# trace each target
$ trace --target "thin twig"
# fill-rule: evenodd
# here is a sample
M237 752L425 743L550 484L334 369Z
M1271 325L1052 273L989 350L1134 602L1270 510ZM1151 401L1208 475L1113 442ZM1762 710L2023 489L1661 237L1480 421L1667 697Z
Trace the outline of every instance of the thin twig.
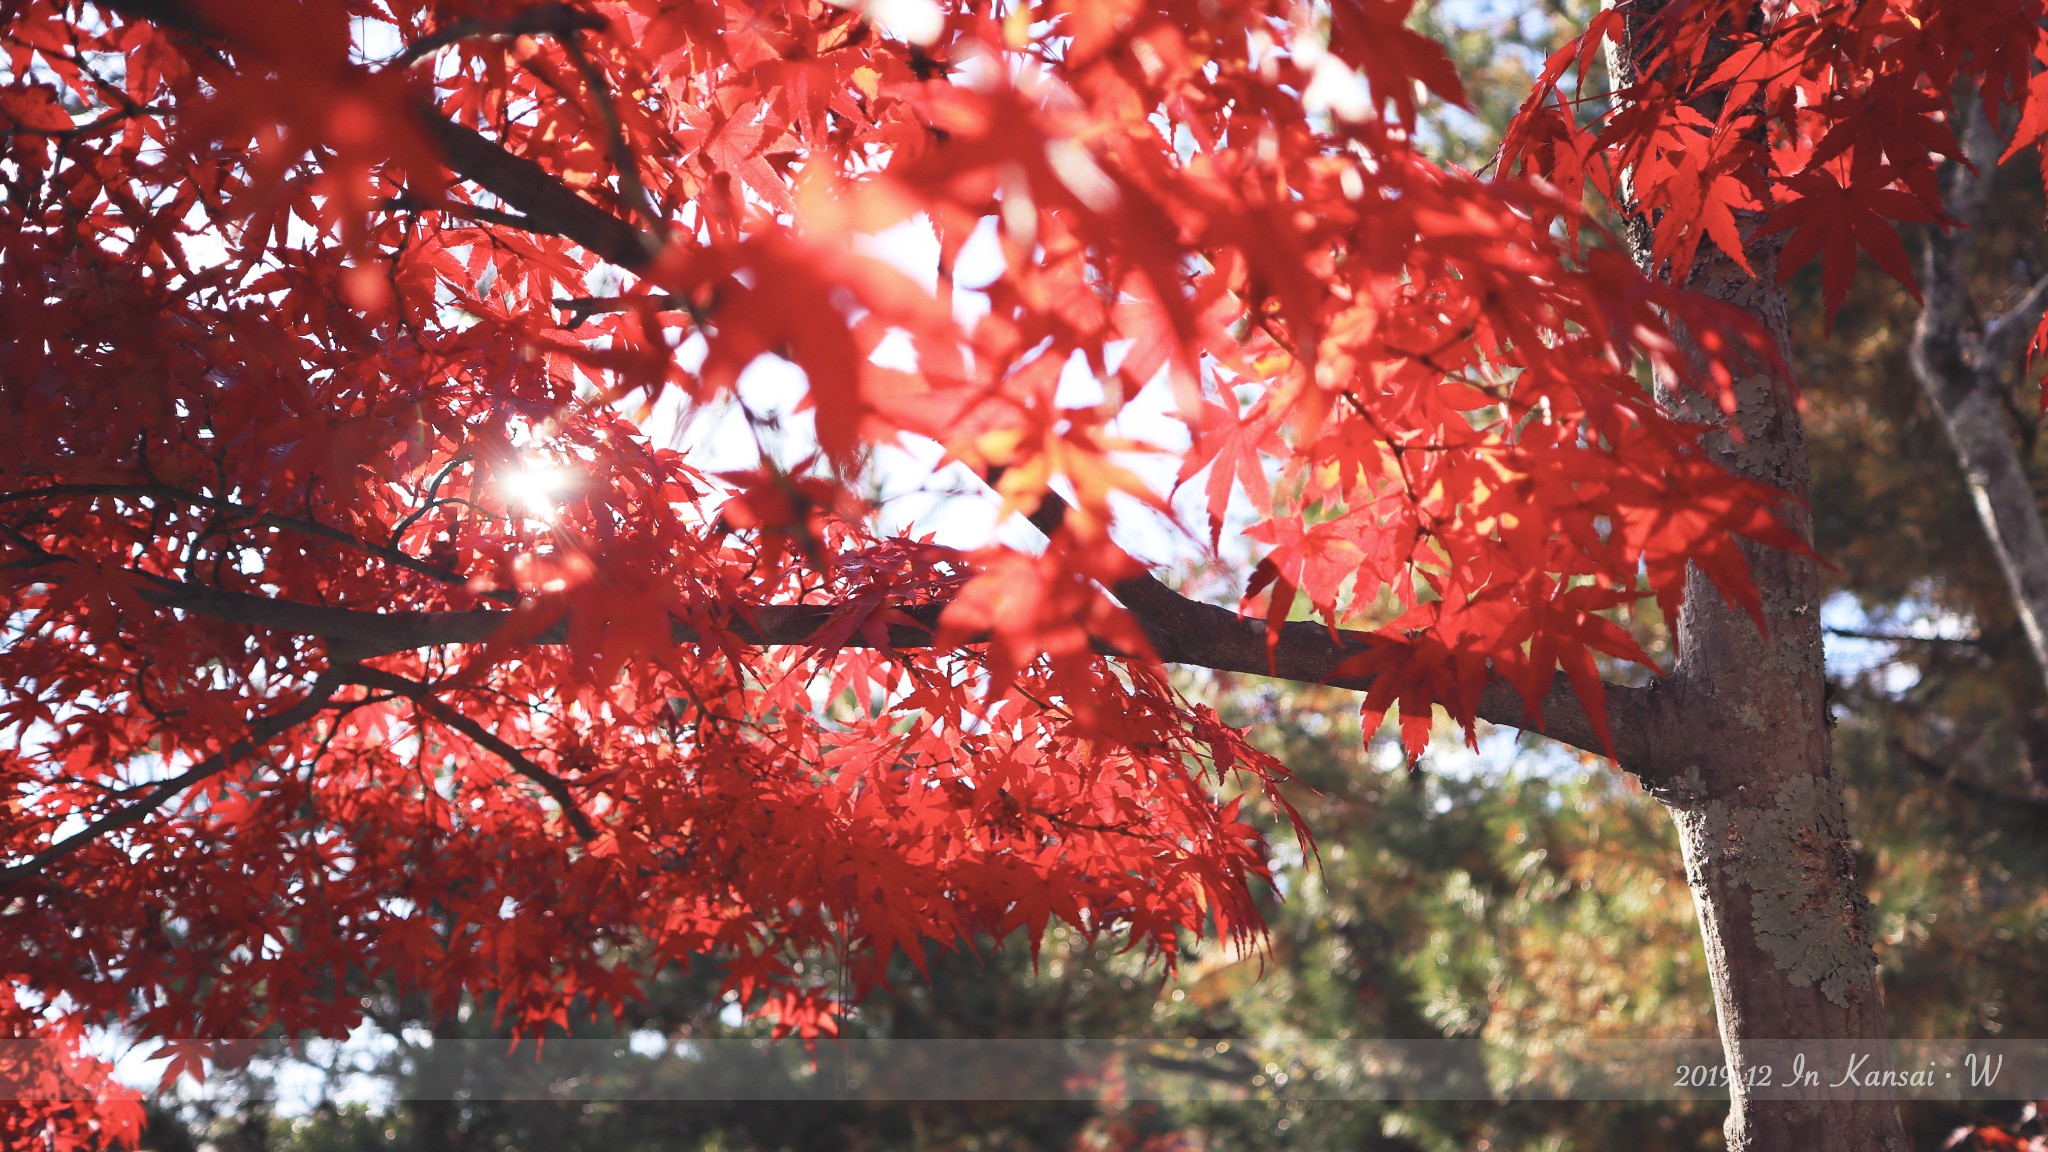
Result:
M1920 636L1851 629L1823 628L1826 635L1849 639L1899 644L1944 644L1970 646L1980 646L1983 642L1979 636L1956 637L1934 636Z

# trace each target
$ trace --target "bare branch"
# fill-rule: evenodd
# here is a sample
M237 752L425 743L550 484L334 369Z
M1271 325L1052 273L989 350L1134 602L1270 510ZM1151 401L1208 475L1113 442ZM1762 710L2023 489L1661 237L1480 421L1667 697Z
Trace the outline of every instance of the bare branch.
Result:
M683 297L666 294L649 294L645 296L620 296L565 298L556 298L553 305L569 313L567 328L576 329L594 315L628 311L644 304L651 307L657 312L683 312L689 315L693 323L702 324L704 310Z
M1140 573L1115 584L1109 591L1137 620L1163 661L1368 691L1373 678L1337 675L1337 669L1369 648L1368 634L1337 630L1306 621L1284 623L1277 646L1267 649L1265 622L1249 620L1227 609L1192 600L1163 583L1133 559ZM1519 691L1498 675L1489 677L1477 714L1488 722L1527 730L1602 756L1612 755L1623 768L1649 781L1662 770L1651 762L1651 734L1667 707L1656 685L1640 688L1606 684L1604 702L1612 737L1612 749L1602 739L1584 703L1562 674L1557 675L1540 705L1542 721L1529 714ZM1048 491L1027 519L1048 537L1060 527L1071 507L1058 493ZM995 486L1004 470L992 469L986 482Z
M2044 310L2048 310L2048 275L2035 281L2018 302L1985 325L1982 340L1973 358L1980 371L1988 370L2000 373L2018 357L2042 321Z
M450 121L428 103L417 105L417 121L459 176L480 185L523 214L516 226L566 237L608 261L629 269L644 268L661 249L661 241L577 194L535 161L516 155L468 127ZM189 35L233 45L232 30L215 23L181 0L109 0L108 8ZM567 32L581 28L583 18L567 5L543 3L503 23L503 28L525 30L521 21L535 22L535 30ZM480 24L473 29L455 24L443 32L452 39L495 31ZM420 54L446 45L432 44ZM484 210L464 208L473 215Z
M1824 633L1839 638L1898 644L1980 646L1983 642L1981 638L1976 636L1961 637L1921 636L1854 629L1824 628Z
M524 216L478 205L445 198L431 201L407 194L385 199L379 202L382 207L393 210L410 212L435 211L541 235L558 235L554 230Z
M641 178L636 157L631 149L614 103L610 85L601 67L579 48L574 31L561 36L562 47L590 88L606 133L610 158L617 173L621 192L630 207L641 214L654 239L665 244L667 239L667 226L650 192Z

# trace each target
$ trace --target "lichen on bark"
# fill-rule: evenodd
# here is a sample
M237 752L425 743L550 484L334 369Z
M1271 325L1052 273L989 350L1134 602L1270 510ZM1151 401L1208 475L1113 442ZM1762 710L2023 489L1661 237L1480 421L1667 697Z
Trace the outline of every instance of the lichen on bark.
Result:
M1784 780L1769 803L1751 806L1710 799L1674 811L1686 839L1698 848L1692 883L1707 884L1706 869L1721 869L1725 886L1746 888L1754 937L1795 987L1817 986L1829 1001L1844 1007L1868 993L1875 958L1867 930L1867 903L1856 880L1846 808L1839 786L1832 777L1801 773Z

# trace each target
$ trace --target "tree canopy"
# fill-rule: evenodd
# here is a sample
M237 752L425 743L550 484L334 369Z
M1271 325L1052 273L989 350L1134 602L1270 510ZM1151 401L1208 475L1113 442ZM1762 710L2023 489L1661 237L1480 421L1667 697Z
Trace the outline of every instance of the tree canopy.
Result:
M1671 694L1602 668L1660 669L1619 616L1718 593L1763 626L1783 588L1751 581L1750 545L1808 554L1798 502L1716 457L1716 429L1762 403L1786 356L1752 308L1684 290L1709 258L1778 281L1816 263L1829 314L1849 300L1858 256L1914 283L1897 224L1952 221L1938 175L1967 152L1958 101L2014 128L2008 156L2042 136L2039 3L1700 3L1609 8L1549 61L1486 172L1445 165L1418 141L1419 106L1464 100L1450 57L1407 25L1408 2L543 4L125 2L10 5L0 248L0 401L15 447L0 463L1 675L0 927L11 1033L61 1035L114 1018L152 1037L346 1032L374 979L446 1004L486 989L521 1028L561 1022L570 1002L622 1008L655 964L714 959L726 991L785 1031L822 1034L904 954L1065 924L1173 958L1186 932L1255 936L1267 839L1218 788L1279 793L1287 770L1167 678L1174 664L1361 689L1368 732L1392 711L1414 756L1435 715L1515 724L1614 759L1654 787L1680 779ZM1031 548L892 533L872 496L884 448L909 446L974 475L1044 538ZM1216 547L1237 501L1259 555L1229 607L1183 596L1112 539L1112 526L1174 505L1139 462L1151 458L1203 497L1190 534ZM733 410L757 440L774 431L739 391L746 369L771 356L799 369L815 452L712 473L665 441L656 413ZM873 241L900 227L930 230L937 266L906 271ZM1584 87L1602 51L1627 57L1619 92Z

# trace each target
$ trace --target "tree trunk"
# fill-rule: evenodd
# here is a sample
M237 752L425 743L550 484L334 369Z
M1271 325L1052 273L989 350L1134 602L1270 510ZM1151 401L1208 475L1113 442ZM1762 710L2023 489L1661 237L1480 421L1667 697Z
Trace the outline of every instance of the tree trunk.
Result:
M1877 1152L1906 1146L1894 1103L1882 1100L1791 1098L1761 1090L1762 1081L1783 1085L1794 1047L1769 1041L1869 1041L1870 1069L1889 1068L1881 995L1840 784L1832 771L1815 560L1753 545L1745 549L1764 607L1765 633L1694 569L1675 630L1679 656L1667 683L1674 719L1657 758L1666 769L1654 791L1677 823L1702 933L1731 1080L1728 1147L1745 1152ZM1773 484L1798 498L1786 515L1806 535L1809 466L1791 382L1760 371L1739 384L1739 445L1724 432L1713 435L1713 451L1730 470ZM1719 254L1703 259L1691 287L1744 308L1766 323L1785 352L1784 294L1772 285L1776 244L1764 241L1748 248L1756 280ZM1840 1068L1843 1051L1838 1045L1809 1050L1815 1066ZM1660 400L1673 407L1693 399L1660 387Z
M1675 818L1698 916L1730 1075L1731 1108L1725 1127L1729 1148L1738 1152L1896 1152L1907 1146L1895 1103L1840 1091L1781 1091L1796 1046L1773 1042L1814 1041L1809 1062L1839 1068L1848 1041L1869 1057L1864 1071L1889 1069L1881 995L1841 789L1832 769L1815 559L1751 545L1744 549L1761 598L1766 628L1761 634L1746 611L1730 606L1697 568L1689 574L1686 600L1674 627L1678 658L1664 684L1669 722L1655 735L1653 793ZM1732 418L1674 381L1658 381L1659 403L1693 419L1739 430L1713 433L1708 446L1724 466L1789 493L1785 514L1793 528L1810 539L1808 459L1793 384L1778 366L1756 364L1737 387L1739 406ZM1745 311L1771 335L1782 365L1790 361L1786 298L1776 282L1779 240L1744 231L1753 277L1719 252L1705 247L1687 286ZM1640 21L1659 7L1636 0L1624 46L1609 52L1617 87L1632 81L1643 41ZM1647 222L1623 203L1636 256L1648 258Z

